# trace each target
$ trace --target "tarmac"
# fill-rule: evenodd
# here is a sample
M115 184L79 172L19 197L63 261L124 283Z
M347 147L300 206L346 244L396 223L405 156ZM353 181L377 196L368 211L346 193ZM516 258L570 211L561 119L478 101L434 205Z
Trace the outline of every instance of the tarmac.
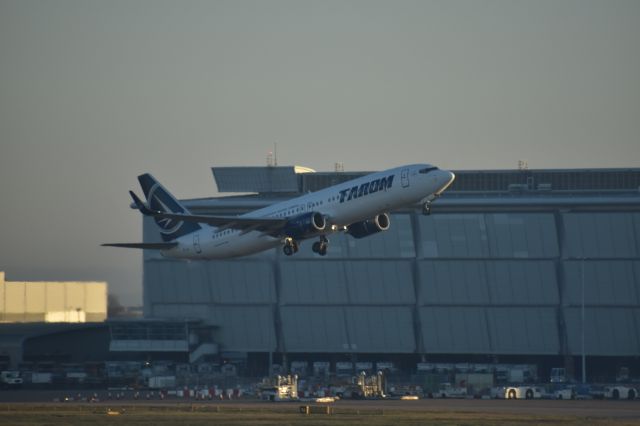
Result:
M525 416L574 416L583 418L640 420L640 399L632 400L514 400L492 399L423 399L410 401L386 399L382 400L342 400L331 403L335 410L356 410L413 411L444 412L473 412L485 414L515 414ZM94 395L94 391L83 390L76 391L66 390L0 390L0 404L31 404L56 405L60 404L109 405L119 404L124 405L138 404L151 405L179 405L188 404L207 405L240 409L244 408L249 409L291 406L292 410L304 405L327 405L309 401L275 402L260 401L254 398L244 398L233 400L207 400L203 401L185 398L169 397L163 400L159 399L157 393L151 399L146 399L146 394L142 392L139 399L135 400L130 392L121 400L108 399L106 390L95 391L98 398L94 403L86 400ZM69 398L70 402L64 402L65 398Z

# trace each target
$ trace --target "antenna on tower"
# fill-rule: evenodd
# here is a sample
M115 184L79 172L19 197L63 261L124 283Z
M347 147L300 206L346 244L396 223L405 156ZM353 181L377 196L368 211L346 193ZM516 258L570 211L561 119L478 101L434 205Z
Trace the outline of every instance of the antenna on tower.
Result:
M277 166L278 164L277 157L277 144L278 143L274 142L274 154L273 158L274 166L278 167Z
M277 143L274 143L274 150L267 153L267 159L266 157L267 166L270 167L275 167L278 165L277 160Z

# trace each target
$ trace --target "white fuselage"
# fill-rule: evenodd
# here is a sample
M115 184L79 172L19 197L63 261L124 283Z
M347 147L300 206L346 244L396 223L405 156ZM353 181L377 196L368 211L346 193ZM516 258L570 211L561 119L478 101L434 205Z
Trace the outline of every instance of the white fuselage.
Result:
M238 217L251 218L291 218L310 212L320 212L327 220L325 234L338 231L353 223L370 219L379 214L431 200L450 185L455 176L450 172L438 169L426 164L415 164L374 173L346 182L250 212ZM206 259L226 258L246 255L269 249L282 244L282 239L273 237L258 231L245 231L233 229L221 229L203 224L200 230L177 239L178 246L161 252L163 256L179 258ZM432 168L428 173L419 173L426 168Z

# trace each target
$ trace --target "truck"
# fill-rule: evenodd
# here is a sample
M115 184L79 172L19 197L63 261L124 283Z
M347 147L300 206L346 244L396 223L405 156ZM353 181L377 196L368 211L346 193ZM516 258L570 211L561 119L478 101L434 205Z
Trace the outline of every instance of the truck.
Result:
M531 386L506 386L504 393L504 398L509 399L538 399L542 398L543 393L542 389L537 387Z
M176 387L176 376L172 375L165 376L153 376L149 377L148 382L148 388L153 389L170 389Z
M576 399L576 393L575 388L571 387L568 387L564 388L556 389L553 393L553 398L556 399L572 399L570 400Z
M451 383L446 382L441 384L436 394L439 398L465 398L467 395L467 387L457 387L452 385Z
M20 372L18 371L7 370L0 372L0 384L3 389L12 388L17 388L22 386L23 380L20 376Z
M279 375L271 378L265 378L259 386L259 392L261 399L269 401L293 401L298 400L298 375L289 375L283 376Z
M566 369L561 367L556 367L551 369L550 374L550 383L566 383L567 381L566 373Z
M30 382L32 385L41 386L51 385L53 382L53 373L49 372L32 372Z
M622 399L634 400L638 395L638 391L634 388L628 386L622 385L613 385L609 386L605 386L604 391L604 399L613 399L615 400Z
M357 376L357 383L359 387L361 396L367 399L386 398L385 390L386 384L384 372L380 371L375 375L368 376L364 371Z

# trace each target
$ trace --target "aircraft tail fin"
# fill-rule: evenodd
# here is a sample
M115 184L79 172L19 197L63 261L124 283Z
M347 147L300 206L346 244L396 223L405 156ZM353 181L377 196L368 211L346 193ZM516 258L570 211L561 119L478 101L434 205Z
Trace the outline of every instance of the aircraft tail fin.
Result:
M147 173L137 176L147 201L146 205L132 192L130 192L136 206L143 214L153 216L155 222L159 229L163 241L168 242L180 237L201 229L200 225L194 222L154 216L153 213L158 211L167 213L188 214L190 213L179 201L150 174Z

